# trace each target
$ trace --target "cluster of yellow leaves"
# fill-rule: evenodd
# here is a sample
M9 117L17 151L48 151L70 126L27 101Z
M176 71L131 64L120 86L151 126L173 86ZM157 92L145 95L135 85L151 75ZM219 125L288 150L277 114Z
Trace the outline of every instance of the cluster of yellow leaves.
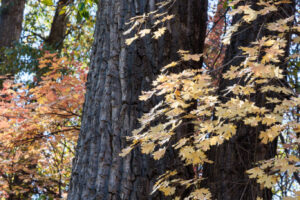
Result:
M177 173L176 169L175 171L168 171L164 174L159 177L159 181L156 182L153 189L152 193L159 189L161 191L167 196L173 195L175 192L176 187L170 186L170 182L167 180L171 177L176 175Z
M230 40L233 34L238 31L238 28L244 23L242 22L250 23L257 19L258 16L264 16L270 13L278 10L277 6L281 4L290 3L292 2L288 1L269 1L261 0L256 4L260 6L260 10L258 10L252 9L250 5L240 5L236 8L232 10L232 11L228 13L233 16L237 14L243 14L243 16L241 20L237 23L230 27L225 36L223 39L223 43L226 45L230 44ZM273 23L270 23L267 25L269 30L274 31L281 30L281 32L287 31L289 29L286 23L290 21L294 18L290 17L292 18L283 19ZM241 0L237 0L229 2L228 6L233 7L237 6L240 1Z
M236 125L241 123L245 126L256 127L265 127L258 134L257 140L265 144L270 143L287 129L293 129L291 134L295 135L296 140L291 146L299 145L299 140L296 135L299 124L295 122L284 123L284 115L290 112L291 108L299 107L300 99L294 91L282 84L282 81L285 77L281 64L287 43L285 35L291 28L288 24L293 18L292 17L264 25L268 30L280 32L279 37L266 36L253 41L250 46L240 48L245 59L239 66L231 66L229 70L223 74L223 79L234 80L240 80L225 89L225 97L216 96L216 89L209 72L205 70L184 70L178 73L172 73L172 68L178 68L187 61L200 61L201 56L207 54L191 54L185 50L177 51L182 58L178 61L174 61L162 68L161 73L153 83L153 89L142 94L139 99L147 102L153 95L163 96L163 100L148 113L144 114L139 120L141 127L133 131L133 136L128 138L133 143L127 148L119 155L126 156L136 145L141 145L142 153L150 154L157 160L162 158L168 148L173 148L178 151L181 158L186 165L200 166L206 163L213 163L206 158L206 153L212 146L221 144L226 140L230 140L236 133L238 128ZM293 156L286 158L278 158L258 163L256 167L247 171L251 178L255 178L263 187L271 188L278 182L278 174L284 172L292 173L300 171L296 164L300 160ZM229 44L232 35L237 32L242 24L253 22L259 16L263 16L276 11L279 4L288 3L284 1L265 1L262 0L258 2L260 10L254 10L248 5L241 5L232 11L230 15L243 14L243 18L228 30L223 40L224 44ZM153 191L160 190L167 196L176 195L176 185L188 187L195 186L193 191L187 199L210 199L211 195L207 189L198 187L197 183L202 179L192 180L183 180L179 178L171 178L177 172L168 172L158 178ZM176 130L185 125L186 121L194 124L195 133L181 138L176 142ZM258 106L251 96L257 92L266 96L266 101ZM133 38L127 40L128 45L137 39L151 33L151 29L145 29ZM157 39L165 32L166 28L162 27L152 36ZM229 2L229 6L234 6L238 4L239 0ZM148 16L137 20L146 20ZM225 98L229 100L221 102ZM169 146L175 140L175 144ZM297 30L297 26L292 28ZM192 109L187 112L188 108ZM132 23L137 19L133 19Z
M131 18L127 24L128 25L130 25L130 28L123 33L125 35L129 35L133 30L137 30L137 32L133 37L126 39L125 44L130 45L136 40L144 37L147 35L152 34L152 38L157 39L164 35L167 30L167 29L164 24L175 18L175 15L171 15L167 12L159 13L159 10L155 10L142 16L138 16ZM160 9L168 6L174 1L172 0L167 0L169 1L165 1L161 4L159 4ZM146 27L148 21L154 21L153 25L149 28L143 28L141 27Z
M298 161L299 163L300 159L293 155L287 158L283 158L277 157L273 159L259 163L259 166L246 171L248 173L250 178L254 178L258 180L256 181L261 184L263 187L270 188L274 187L277 182L279 178L278 173L286 172L290 175L291 175L295 172L299 172L299 167L295 167Z
M196 199L207 200L211 199L211 194L208 189L204 188L199 188L201 189L197 189L191 193L189 197L186 199Z
M71 172L71 161L74 154L74 150L80 126L80 117L84 96L86 75L86 71L77 63L69 61L64 58L59 58L54 54L46 53L44 57L40 59L40 69L48 68L48 72L43 76L41 81L30 89L28 86L21 84L14 84L13 81L6 81L3 85L0 101L0 165L0 190L1 195L12 192L26 193L32 191L33 188L37 188L42 191L46 190L51 193L59 193L60 190L67 186ZM21 183L26 186L19 189ZM76 74L71 72L76 70Z
M176 189L176 185L179 185L183 187L188 188L193 185L197 184L203 179L198 178L187 180L180 180L182 179L176 177L177 173L176 169L173 171L168 171L162 175L158 177L158 181L155 184L153 188L152 194L158 190L162 192L165 196L170 196L175 194ZM200 199L207 200L211 198L211 194L207 188L203 188L193 191L187 198L186 196L185 200L194 199ZM182 198L176 195L175 200L178 200ZM174 177L173 178L173 179L170 178Z

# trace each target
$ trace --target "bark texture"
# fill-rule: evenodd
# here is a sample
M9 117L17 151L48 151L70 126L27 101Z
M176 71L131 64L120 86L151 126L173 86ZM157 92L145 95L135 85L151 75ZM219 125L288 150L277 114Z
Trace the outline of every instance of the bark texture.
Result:
M53 49L55 49L59 50L62 48L64 39L67 35L68 14L67 12L63 12L65 8L66 7L75 1L73 0L60 0L57 5L55 13L51 27L50 33L48 37L45 41L45 43Z
M223 200L231 200L235 199L248 200L255 200L258 196L265 200L272 200L272 191L268 189L261 189L260 185L256 183L256 179L249 179L245 171L254 167L255 163L261 160L270 159L276 155L277 139L272 143L266 145L262 144L258 138L260 131L266 129L266 126L259 125L256 127L247 126L242 123L236 123L237 131L235 136L225 143L210 150L208 158L215 163L205 165L203 175L206 179L203 184L203 186L209 187L214 199ZM294 14L294 4L285 4L278 9L278 12L273 13L263 17L259 17L256 21L249 24L244 23L236 34L232 37L230 45L227 49L224 61L228 65L223 68L222 73L226 72L231 65L237 66L244 60L241 58L242 52L238 47L251 46L250 43L265 36L276 35L276 33L268 31L264 25L271 22L275 22L276 20L286 18ZM257 88L257 93L250 96L250 100L260 107L265 107L273 111L275 105L272 104L266 105L266 96L271 97L276 97L282 100L282 97L277 94L259 92L259 88ZM243 82L243 80L235 80L220 79L219 94L223 103L227 101L231 96L224 97L224 90L229 86ZM286 66L284 63L284 59L288 54L289 45L287 45L285 52L286 56L281 59L280 68L286 71ZM252 0L247 0L242 3L250 3L255 10L259 8L254 4L258 1ZM237 22L241 19L242 15L236 15L233 19L233 24ZM267 84L278 85L278 81L273 81ZM284 83L285 79L280 81Z
M13 42L15 42L19 40L22 29L23 14L24 12L25 4L26 0L2 0L0 10L0 47L8 47L12 46Z
M146 36L129 46L125 46L125 37L122 33L128 28L125 23L130 18L154 10L158 1L152 0L99 0L94 44L91 58L91 62L87 85L87 90L83 114L81 132L79 137L76 155L73 164L73 169L68 200L107 200L128 199L132 200L155 199L165 199L159 194L150 195L152 187L155 182L156 177L176 164L175 156L171 150L163 160L156 162L147 156L140 154L139 150L134 150L129 156L122 158L118 156L122 149L127 146L126 136L131 135L131 131L139 126L137 120L143 113L149 111L159 100L153 99L149 102L145 103L138 100L141 91L150 89L152 81L158 73L161 67L176 59L178 49L184 49L189 50L193 53L201 53L204 41L206 21L207 0L186 0L176 1L168 11L177 15L172 22L166 24L168 31L160 40L153 40L150 36ZM192 172L183 170L183 174L190 177Z

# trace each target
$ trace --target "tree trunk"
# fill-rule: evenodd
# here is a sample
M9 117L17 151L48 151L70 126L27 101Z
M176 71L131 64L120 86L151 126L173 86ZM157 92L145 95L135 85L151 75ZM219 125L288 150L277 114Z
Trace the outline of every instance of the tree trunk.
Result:
M13 42L15 42L19 40L22 29L23 14L24 12L25 4L26 0L2 0L0 10L0 48L3 47L8 47L12 46Z
M178 58L177 53L179 49L189 50L193 53L201 53L205 36L207 0L185 0L177 1L171 7L169 11L176 15L175 19L166 25L168 29L167 33L158 40L151 39L150 34L128 46L125 45L125 24L130 18L154 10L156 4L155 0L142 0L138 1L126 0L99 0L94 44L91 58L91 63L87 85L87 90L82 120L82 124L75 158L73 164L73 169L68 200L85 200L128 199L132 200L155 199L165 199L159 194L149 195L156 178L166 170L171 169L175 162L175 155L170 151L165 158L157 162L135 150L128 156L121 158L119 154L123 148L127 146L126 137L131 135L131 131L139 126L137 119L145 112L149 111L158 101L158 98L145 103L138 100L141 91L150 89L152 81L159 72L161 67ZM192 171L186 171L186 176L192 176Z
M202 186L209 187L214 199L223 200L256 200L257 196L265 200L272 200L272 191L269 189L262 189L255 179L249 179L246 170L253 168L258 161L273 158L276 154L277 140L266 145L261 143L258 137L260 132L267 128L260 125L253 127L245 125L241 122L236 124L237 128L236 135L221 145L213 147L208 153L208 159L214 161L214 164L205 164L203 176L206 178ZM222 73L228 71L231 65L235 66L239 66L242 61L245 61L241 58L242 52L239 47L250 46L250 43L265 36L275 35L277 34L266 29L266 24L277 20L286 18L294 14L294 8L293 4L285 4L275 12L259 18L250 24L244 23L234 35L231 39L231 43L227 49L224 63L228 64L223 68ZM221 78L220 82L218 95L221 97L221 102L224 103L233 96L224 97L225 95L224 89L235 84L239 84L243 81L239 79L230 80ZM250 96L250 100L257 106L273 110L275 105L266 105L266 97L266 93L261 93L258 89L255 94ZM248 0L244 2L250 3L256 9L257 0ZM233 24L239 21L243 15L236 15L233 19ZM286 64L280 64L280 68L286 71ZM289 44L285 50L286 58L288 54ZM267 94L267 95L279 98L277 94ZM281 62L284 63L284 57ZM285 82L285 80L280 81Z
M57 4L56 10L55 13L51 27L50 33L48 37L45 41L46 44L53 49L59 50L62 48L63 44L63 42L67 34L68 15L67 10L65 13L64 11L65 7L66 7L72 3L73 3L74 0L60 0Z
M22 28L23 17L26 0L2 0L1 2L0 11L0 75L4 75L7 74L9 66L1 66L2 62L6 65L5 61L4 50L5 48L12 47L14 42L18 42L19 39L21 34ZM0 79L0 90L2 87L3 79ZM10 74L10 76L12 76L15 74Z

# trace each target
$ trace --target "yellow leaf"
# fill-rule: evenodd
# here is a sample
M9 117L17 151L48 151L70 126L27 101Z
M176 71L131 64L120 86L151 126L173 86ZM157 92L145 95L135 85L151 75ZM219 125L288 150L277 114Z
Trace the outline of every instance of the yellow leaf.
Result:
M167 30L166 27L161 27L163 28L159 28L156 32L155 30L153 38L155 39L159 39L165 32Z
M174 15L168 15L164 17L161 21L163 22L168 21L174 18L176 16Z
M122 153L119 154L119 156L123 157L129 154L133 148L130 146L124 149L122 149Z
M264 124L268 125L268 126L277 122L277 119L281 120L280 119L280 118L275 115L267 114L269 115L265 115L265 116L262 120L262 124Z
M173 62L175 61L172 62L169 64L163 67L162 70L163 71L168 70L166 69L171 68L176 66L180 63L178 62Z
M224 124L219 128L218 132L222 134L223 132L223 137L227 140L231 138L232 136L236 134L236 126L230 123L231 124Z
M263 170L258 167L253 168L252 169L245 171L249 174L249 178L255 178L262 177L264 173L263 174Z
M178 53L182 55L184 54L188 54L189 52L190 51L180 49L179 51L178 49Z
M158 160L165 154L166 148L164 148L166 147L162 148L157 151L153 153L153 158L156 160Z
M177 149L181 148L184 144L185 145L188 140L187 138L183 138L181 139L174 145L172 146L176 149Z
M244 12L245 16L244 14L243 18L247 23L249 23L257 18L257 12L249 7L250 6L244 6L245 10L244 8Z
M139 38L138 35L136 35L133 37L125 40L127 41L125 41L126 45L130 46L128 45L130 45L137 39Z
M180 96L180 90L176 89L174 93L175 93L176 98L179 98Z
M262 143L267 144L268 142L272 142L281 132L282 131L282 127L279 125L275 125L271 127L265 131L261 131L259 137L260 138Z
M217 144L221 144L223 142L221 138L217 136L212 136L214 137L210 138L210 145L212 146Z
M155 145L153 142L148 142L150 143L142 143L141 147L142 153L147 154L149 154L154 151Z
M194 60L195 61L200 61L200 59L202 56L202 54L183 54L183 60L186 61Z
M277 177L273 176L268 176L266 175L261 178L256 181L264 186L262 187L271 188L277 183Z
M37 99L38 103L40 104L44 104L47 100L47 98L45 97L41 97Z
M223 44L228 45L230 44L231 36L226 36L228 37L224 37L224 39L222 41Z
M137 21L135 21L133 25L127 30L123 33L123 35L127 35L133 31L138 25L141 25L139 24L143 22L143 20L139 21L138 19Z
M253 127L256 127L261 120L262 119L258 116L254 117L249 117L245 119L244 118L244 123L247 125L249 125Z
M190 194L192 195L188 196L193 199L202 200L207 200L211 199L211 195L210 191L206 188L200 188L202 189L197 189Z
M275 42L275 40L269 40L263 43L265 44L262 45L267 46L272 46Z
M149 100L147 99L151 98L154 93L154 91L149 91L147 92L142 92L142 95L139 96L139 100L144 101Z
M170 196L174 194L176 189L175 187L162 187L158 189L160 190L160 191L164 193L165 196Z
M139 30L139 34L142 38L143 37L150 33L152 31L149 29L144 29L140 31Z

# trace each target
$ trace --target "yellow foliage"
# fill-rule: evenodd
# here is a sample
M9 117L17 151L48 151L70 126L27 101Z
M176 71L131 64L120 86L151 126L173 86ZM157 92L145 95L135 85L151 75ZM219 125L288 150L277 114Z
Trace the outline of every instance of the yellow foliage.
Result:
M211 199L211 194L207 188L200 188L202 189L197 189L191 193L189 197L187 199L203 200L207 200Z
M142 143L141 149L142 153L147 154L149 154L153 152L155 147L155 144L153 142L150 142L146 143Z
M166 27L161 27L163 28L159 28L156 32L155 30L153 38L155 39L158 39L164 34L167 29Z
M158 160L162 158L166 151L166 147L162 148L157 151L153 153L153 158L156 160Z
M139 32L140 37L142 37L146 36L146 35L151 33L151 29L144 29L140 31Z
M185 69L178 73L172 73L172 68L179 69L190 61L199 62L204 54L192 54L187 50L178 50L180 60L172 62L162 68L161 73L153 82L153 89L142 93L140 100L145 101L150 99L154 96L162 96L163 100L148 113L144 114L140 119L141 128L135 130L130 138L134 143L119 155L125 156L137 145L141 145L142 153L151 154L155 160L161 159L166 152L167 147L177 150L185 165L201 166L206 163L212 163L207 157L206 153L213 145L220 145L235 136L240 126L249 127L257 127L257 143L269 144L285 131L294 133L293 144L288 144L294 147L300 143L294 132L300 131L298 122L286 123L284 116L293 108L299 107L300 99L295 91L287 87L283 80L286 75L284 70L281 66L285 55L284 49L287 45L286 34L291 29L298 31L299 27L291 27L288 23L292 22L295 17L284 18L271 23L265 24L265 29L281 33L275 36L270 35L258 38L247 46L239 47L244 60L237 66L232 66L220 75L227 81L232 80L230 85L222 92L222 97L211 76L211 72L205 69L197 70ZM276 158L256 163L255 167L246 171L250 178L256 179L261 187L272 188L278 181L278 172L287 172L291 174L300 169L294 163L300 162L298 158L292 156L288 158ZM239 5L240 0L229 1L229 6L238 8L232 8L231 15L240 14L243 18L228 29L222 41L226 45L230 44L232 36L240 31L242 25L253 23L257 18L268 14L277 11L279 5L288 1L269 1L259 0L257 8L250 5ZM207 188L197 188L201 178L190 180L170 179L177 174L168 172L159 178L154 187L154 191L159 190L167 196L174 195L176 191L175 183L189 187L193 184L196 188L187 199L211 199L211 195ZM164 35L167 29L166 27L156 27L174 18L174 14L169 16L167 12L161 13L154 12L145 17L152 15L155 20L153 28L153 38L158 39ZM177 131L187 122L191 122L194 126L194 133L177 138ZM143 29L132 38L125 40L128 45L138 38L151 33L151 29ZM286 59L295 59L300 55L296 54ZM265 100L258 103L256 98L262 98ZM295 37L294 42L299 42L299 37ZM140 20L139 24L144 23Z
M134 37L127 39L126 39L125 43L128 45L130 45L136 40L139 38L138 35L135 35Z

